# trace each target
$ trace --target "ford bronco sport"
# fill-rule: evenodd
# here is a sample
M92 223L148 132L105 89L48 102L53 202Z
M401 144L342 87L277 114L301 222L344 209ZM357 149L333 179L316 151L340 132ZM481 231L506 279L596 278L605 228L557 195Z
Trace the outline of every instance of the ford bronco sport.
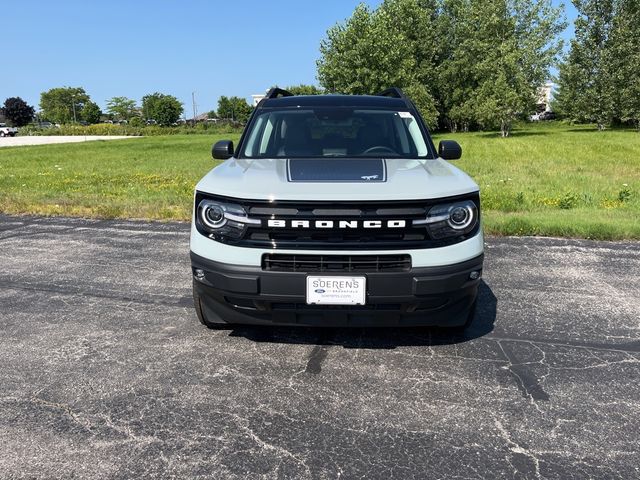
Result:
M419 326L467 327L473 318L483 263L483 238L480 219L479 188L470 177L446 161L460 158L462 151L455 141L441 141L437 151L414 104L396 87L376 95L338 95L296 96L274 87L256 107L236 147L224 139L213 146L213 158L224 160L196 185L190 244L195 307L199 321L212 329L229 323L332 326Z

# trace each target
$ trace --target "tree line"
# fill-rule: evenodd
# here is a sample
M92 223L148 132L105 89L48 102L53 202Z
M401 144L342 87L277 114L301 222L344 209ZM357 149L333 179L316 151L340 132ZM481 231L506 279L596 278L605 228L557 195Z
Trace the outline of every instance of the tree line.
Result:
M348 20L329 29L320 46L321 57L317 62L319 82L327 91L360 94L373 93L391 86L401 87L410 96L432 128L458 130L498 128L507 137L514 121L534 112L540 96L540 87L551 78L550 67L559 66L558 90L552 107L560 117L576 122L595 123L600 130L615 123L634 124L640 131L640 2L636 0L572 0L578 14L575 23L575 35L566 54L561 56L563 44L559 36L566 27L562 8L554 8L550 0L384 0L375 10L362 3Z
M106 103L106 111L102 112L98 105L92 101L83 87L57 87L41 93L40 110L36 115L35 108L18 97L7 98L0 112L13 126L21 127L31 123L37 116L40 121L48 121L58 124L85 122L90 124L97 123L107 118L113 121L125 121L136 127L152 121L160 125L171 125L176 123L184 113L184 106L176 97L156 92L143 97L139 107L137 101L124 96L111 97ZM245 124L253 111L253 107L247 103L246 99L236 96L223 96L218 98L217 109L207 113L208 118L221 120L236 124ZM295 95L306 95L323 93L321 89L315 86L302 84L285 87Z
M607 126L618 123L632 124L640 131L640 2L636 0L574 0L578 13L578 17L575 22L575 37L571 42L571 47L566 59L560 66L559 89L556 99L555 108L564 116L575 121L595 123L600 131Z
M41 93L39 111L19 97L8 97L0 109L0 113L12 126L21 127L31 123L36 117L40 121L48 121L58 124L65 124L82 122L93 124L108 119L114 121L125 121L137 127L147 122L152 122L161 125L173 125L185 114L183 104L174 96L157 92L143 96L140 107L136 100L123 96L113 97L106 102L106 112L102 112L99 106L94 102L82 87L57 87ZM244 124L253 110L244 98L221 96L218 101L218 109L208 113L209 118L216 118Z
M572 121L597 123L599 130L616 123L628 123L640 128L640 2L636 0L573 0L578 15L568 53L563 58L560 34L566 27L562 8L554 7L551 0L384 0L376 9L360 3L349 18L329 29L320 44L320 57L317 63L317 75L321 88L310 85L295 85L287 88L295 94L341 93L352 94L370 94L394 86L402 88L414 102L431 128L452 130L499 129L503 136L508 136L515 121L535 111L540 89L549 79L551 66L559 66L559 87L554 104L555 112ZM182 104L174 96L154 93L143 97L141 107L128 97L114 97L107 102L107 113L115 120L150 120L167 125L176 122L184 112ZM42 92L40 105L42 118L58 123L82 120L92 123L103 114L82 88L64 87ZM243 98L222 96L209 116L245 124L253 109ZM33 118L34 109L17 97L5 101L4 116L17 125Z

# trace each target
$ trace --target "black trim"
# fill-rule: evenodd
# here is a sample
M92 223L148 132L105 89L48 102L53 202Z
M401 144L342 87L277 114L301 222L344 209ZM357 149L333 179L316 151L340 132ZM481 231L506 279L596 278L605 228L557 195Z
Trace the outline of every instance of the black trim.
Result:
M262 271L296 272L328 272L335 273L388 272L409 271L411 267L411 256L407 254L361 255L332 255L300 254L265 253L262 257Z
M387 173L386 160L382 158L359 158L310 158L306 159L294 158L287 160L287 178L288 182L333 183L384 183L387 179Z
M194 293L209 322L219 323L288 324L335 326L431 325L452 326L464 324L475 300L480 279L469 279L471 271L482 272L483 255L454 265L431 267L419 267L403 272L357 272L367 278L367 303L363 306L315 306L306 304L306 282L307 272L284 272L262 271L261 267L239 266L224 264L206 259L191 252L192 268L204 270L204 278L194 277Z
M270 99L293 96L295 95L286 90L276 87L272 87L267 93L265 97L265 98Z

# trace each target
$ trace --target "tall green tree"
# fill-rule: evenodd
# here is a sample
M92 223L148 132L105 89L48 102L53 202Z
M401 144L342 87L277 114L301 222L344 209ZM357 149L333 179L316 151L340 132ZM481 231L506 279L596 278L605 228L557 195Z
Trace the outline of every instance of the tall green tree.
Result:
M94 124L99 122L102 115L102 112L100 108L95 102L89 101L84 106L82 109L81 114L83 120L91 124Z
M19 97L12 97L6 99L3 106L0 108L0 112L12 126L21 127L31 122L34 116L35 112L33 107L27 104L24 100Z
M612 77L610 98L615 99L615 116L623 122L633 124L640 132L640 3L636 0L619 0L617 6L613 21L607 55L610 62L610 73Z
M318 63L318 79L327 90L356 94L371 93L392 86L402 87L414 101L429 125L445 124L454 130L460 125L465 128L472 124L501 129L503 136L507 136L515 119L533 107L538 89L547 79L550 67L562 47L556 36L564 27L560 10L551 6L551 0L395 0L385 0L375 11L361 3L348 20L331 28L320 46L321 57Z
M539 88L548 78L550 66L554 63L561 48L561 42L556 38L565 25L559 9L553 8L549 0L497 0L490 2L479 0L445 0L441 20L442 29L452 28L454 32L443 36L450 42L439 68L441 103L445 109L442 113L452 127L476 123L485 128L499 128L503 137L509 136L514 121L520 116L534 109Z
M137 108L136 101L123 96L119 96L117 97L113 97L107 101L107 112L115 117L116 120L128 120L137 115Z
M147 120L153 120L162 125L170 125L174 123L179 119L183 112L183 105L177 98L171 95L167 95L156 92L152 94L147 95L142 98L142 111L143 117Z
M437 4L435 0L386 0L374 11L364 4L358 5L350 18L328 30L326 38L322 40L320 47L321 58L317 61L319 83L328 91L352 94L372 94L393 86L403 88L413 99L429 126L436 124L438 114L432 92L434 83L433 71L438 43L433 23L437 15Z
M575 36L572 40L569 53L560 68L559 87L556 103L563 114L576 121L595 122L599 130L603 130L615 118L616 104L616 95L613 86L616 73L613 69L614 62L611 38L617 0L573 0L579 16L575 20Z
M246 123L254 108L250 106L245 99L235 96L229 97L225 96L221 96L218 101L217 116L221 119L231 120L232 122Z
M90 101L90 97L82 87L60 87L58 88L53 88L45 92L41 93L40 105L42 117L52 122L62 124L71 122L82 118L82 110L85 104Z

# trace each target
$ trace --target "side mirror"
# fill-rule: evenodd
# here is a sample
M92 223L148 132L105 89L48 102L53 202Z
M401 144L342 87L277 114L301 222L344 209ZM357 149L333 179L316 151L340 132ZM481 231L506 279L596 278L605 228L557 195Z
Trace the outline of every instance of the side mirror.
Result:
M461 158L462 154L462 149L460 145L456 141L448 140L443 140L439 142L438 151L439 156L443 159L448 160L455 160Z
M232 141L228 140L220 140L213 145L212 151L212 155L214 159L225 160L233 156L234 152L234 146Z

